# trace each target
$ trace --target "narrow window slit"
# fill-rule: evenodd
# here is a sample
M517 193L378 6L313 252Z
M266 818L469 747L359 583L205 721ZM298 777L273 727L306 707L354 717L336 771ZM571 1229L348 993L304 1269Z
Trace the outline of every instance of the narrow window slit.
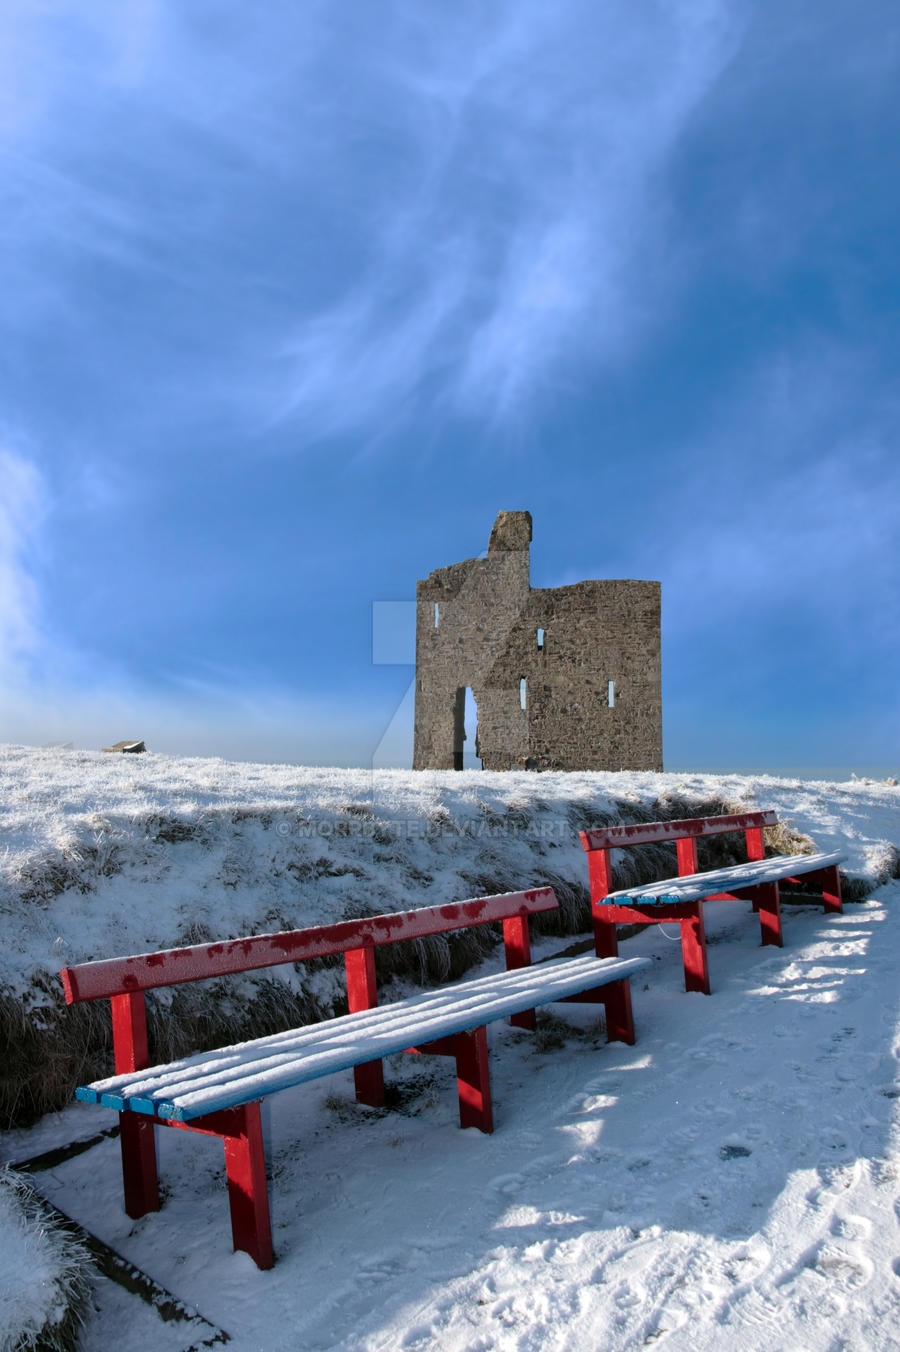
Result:
M520 680L519 690L520 700L520 705L523 710L526 709L527 697L527 685L526 678L522 677Z
M544 647L544 629L539 627L537 630L537 647L542 650Z
M434 628L439 628L439 603L435 602L434 605Z
M615 705L615 682L611 680L608 683L608 707L613 708Z

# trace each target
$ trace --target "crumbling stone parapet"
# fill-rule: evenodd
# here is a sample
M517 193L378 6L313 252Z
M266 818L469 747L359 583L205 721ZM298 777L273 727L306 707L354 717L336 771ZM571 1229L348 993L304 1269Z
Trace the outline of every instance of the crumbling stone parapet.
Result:
M505 551L528 551L532 540L532 518L529 511L500 511L491 532L488 550L489 554Z
M648 580L587 581L554 589L533 589L530 585L531 514L526 511L501 512L494 523L487 556L439 568L417 584L417 615L414 768L463 768L465 690L470 688L479 712L477 753L485 769L616 770L621 769L662 770L660 635L660 584Z

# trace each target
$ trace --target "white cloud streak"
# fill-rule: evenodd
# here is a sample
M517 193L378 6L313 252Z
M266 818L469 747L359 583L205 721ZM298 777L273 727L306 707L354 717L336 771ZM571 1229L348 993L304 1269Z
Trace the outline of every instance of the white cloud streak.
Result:
M0 448L0 681L19 679L38 640L38 601L37 590L28 566L28 554L38 528L42 498L40 474L32 463L11 450Z
M444 411L503 419L523 413L568 369L620 363L665 311L677 284L658 192L668 157L710 85L720 75L734 49L736 30L725 4L708 4L680 14L613 3L602 8L575 6L549 15L543 6L524 4L493 22L456 20L455 42L434 42L385 67L380 90L400 152L413 167L404 191L392 199L386 228L376 228L366 267L334 305L299 325L290 345L295 372L287 409L318 424L330 411L332 427L364 425L378 408L406 399L435 397Z
M0 157L8 192L19 206L7 219L19 285L7 278L7 301L35 323L65 304L65 268L82 253L124 270L180 268L185 286L215 264L215 241L221 231L235 232L254 195L285 190L299 240L282 273L260 258L242 284L280 300L258 331L251 368L243 367L244 396L259 418L274 407L313 436L391 419L410 405L481 418L513 417L561 379L564 368L620 362L665 312L678 285L661 186L670 154L737 46L736 0L701 0L687 8L583 0L554 10L535 0L493 10L468 2L443 10L390 3L364 14L360 7L277 6L244 22L224 20L219 5L180 6L165 0L122 5L58 0L50 12L10 0L0 23ZM232 361L247 362L246 332L236 324ZM234 400L230 371L221 378L223 398ZM213 273L212 287L233 286L235 278ZM189 249L178 262L171 246L180 241Z

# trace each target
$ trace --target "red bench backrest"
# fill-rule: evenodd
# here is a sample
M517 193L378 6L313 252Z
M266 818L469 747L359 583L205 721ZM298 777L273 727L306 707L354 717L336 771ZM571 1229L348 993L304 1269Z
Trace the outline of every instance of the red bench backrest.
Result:
M60 974L67 1004L128 994L168 985L209 978L365 948L500 920L509 921L524 917L524 941L527 947L527 915L556 909L558 903L552 888L547 887L445 905L345 921L330 925L91 962L63 968ZM511 945L521 947L522 925L504 926L508 960Z
M698 838L742 830L746 833L748 860L764 859L763 828L777 824L777 816L773 810L758 811L662 822L651 822L595 828L580 832L581 843L588 855L592 903L600 901L614 890L610 857L610 849L660 842L675 842L679 875L685 876L696 872L698 867L696 842Z
M707 836L733 831L767 827L777 824L775 811L766 810L735 814L661 822L650 822L595 828L580 832L580 839L585 850L622 847L641 844Z

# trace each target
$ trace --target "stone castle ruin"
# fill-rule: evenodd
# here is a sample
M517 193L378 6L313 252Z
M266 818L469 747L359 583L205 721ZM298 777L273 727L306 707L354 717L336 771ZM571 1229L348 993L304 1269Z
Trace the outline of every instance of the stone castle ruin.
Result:
M530 588L531 514L525 511L502 511L493 525L487 555L437 569L417 585L414 769L463 769L466 690L474 697L478 722L476 753L486 770L662 770L660 635L660 583L634 580L592 580L551 589Z

